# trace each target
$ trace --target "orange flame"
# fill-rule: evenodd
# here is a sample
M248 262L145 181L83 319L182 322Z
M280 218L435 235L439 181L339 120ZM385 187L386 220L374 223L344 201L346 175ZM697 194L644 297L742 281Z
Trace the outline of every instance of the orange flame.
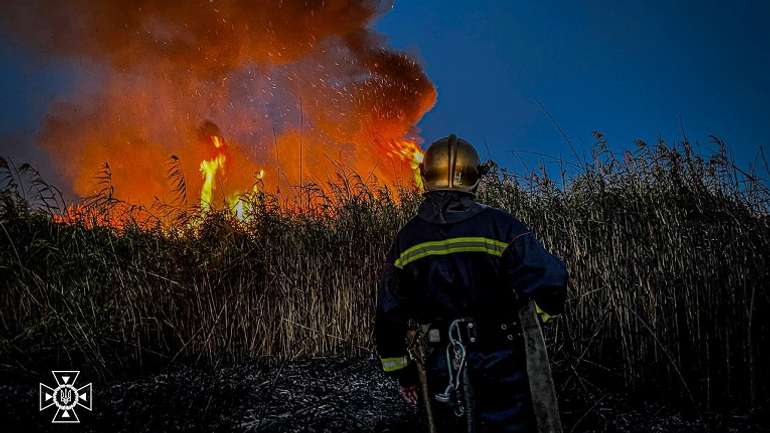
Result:
M421 191L423 190L422 178L420 174L420 165L423 161L424 153L415 140L404 140L399 140L392 143L391 150L388 152L389 156L400 158L403 161L407 161L409 164L413 174L414 185Z
M157 168L165 166L170 155L175 155L187 188L204 211L223 203L242 216L248 212L238 198L243 191L253 191L256 178L264 191L295 195L299 185L313 183L323 188L336 172L354 172L384 184L419 184L418 166L422 154L416 139L416 124L435 102L437 92L419 64L411 56L389 50L368 25L388 5L375 0L349 0L258 2L243 0L173 4L156 0L123 0L52 2L41 0L9 0L0 19L0 25L21 43L46 56L52 53L77 60L83 89L52 105L41 129L41 146L47 150L58 173L70 181L70 193L84 198L94 191L94 172L106 162L110 164L115 195L128 202L149 207L158 199L168 203L178 198L166 171Z

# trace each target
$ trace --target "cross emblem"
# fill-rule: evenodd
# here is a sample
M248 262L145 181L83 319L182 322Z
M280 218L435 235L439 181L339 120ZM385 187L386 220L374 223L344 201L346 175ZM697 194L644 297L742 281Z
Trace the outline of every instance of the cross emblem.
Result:
M79 419L75 411L76 406L80 406L90 411L92 410L92 384L89 383L84 386L77 388L75 384L80 371L52 371L56 384L55 388L50 387L42 383L39 386L39 402L40 412L52 406L56 406L57 410L51 423L80 423Z

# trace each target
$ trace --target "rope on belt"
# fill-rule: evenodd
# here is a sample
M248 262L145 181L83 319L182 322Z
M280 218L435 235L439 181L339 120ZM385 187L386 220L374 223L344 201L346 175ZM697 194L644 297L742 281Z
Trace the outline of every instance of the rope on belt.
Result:
M464 374L467 367L467 352L461 331L461 325L464 324L468 327L472 328L474 323L466 319L457 319L451 322L448 331L448 335L449 343L446 349L446 358L449 382L444 392L435 395L436 400L443 403L452 403L454 406L454 412L456 416L461 417L466 414L466 405L464 404L463 391L467 384L462 383L463 377L468 377Z

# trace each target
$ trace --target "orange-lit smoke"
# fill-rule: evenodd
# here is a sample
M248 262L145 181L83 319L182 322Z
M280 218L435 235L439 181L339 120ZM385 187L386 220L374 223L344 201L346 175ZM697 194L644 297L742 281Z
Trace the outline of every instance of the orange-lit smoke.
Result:
M132 203L150 205L154 199L171 200L175 195L166 169L173 154L178 159L186 181L190 205L204 199L198 192L210 187L212 202L249 190L259 177L268 189L291 193L297 184L311 182L322 184L342 170L375 177L382 183L412 184L415 159L419 156L414 125L435 103L436 91L416 61L404 54L386 49L382 37L368 29L369 22L390 5L375 1L357 0L192 0L181 2L154 0L69 1L19 0L6 3L0 23L10 36L40 53L75 64L81 73L77 91L52 105L40 133L40 144L49 152L57 169L70 181L73 192L83 197L94 190L94 175L106 161L110 166L116 195Z

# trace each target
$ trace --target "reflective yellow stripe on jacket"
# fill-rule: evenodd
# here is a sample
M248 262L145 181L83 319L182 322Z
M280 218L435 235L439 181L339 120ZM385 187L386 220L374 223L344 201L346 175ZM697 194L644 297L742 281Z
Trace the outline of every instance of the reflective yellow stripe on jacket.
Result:
M541 320L545 325L555 319L559 315L552 315L541 309L541 307L536 303L535 302L536 312L539 316L540 316Z
M405 355L401 357L381 358L382 365L385 372L392 372L403 368L408 365L408 360Z
M443 240L426 242L415 245L402 252L395 262L395 266L401 268L410 263L425 257L435 255L442 255L465 252L483 252L500 257L509 244L498 240L482 237L457 237Z

